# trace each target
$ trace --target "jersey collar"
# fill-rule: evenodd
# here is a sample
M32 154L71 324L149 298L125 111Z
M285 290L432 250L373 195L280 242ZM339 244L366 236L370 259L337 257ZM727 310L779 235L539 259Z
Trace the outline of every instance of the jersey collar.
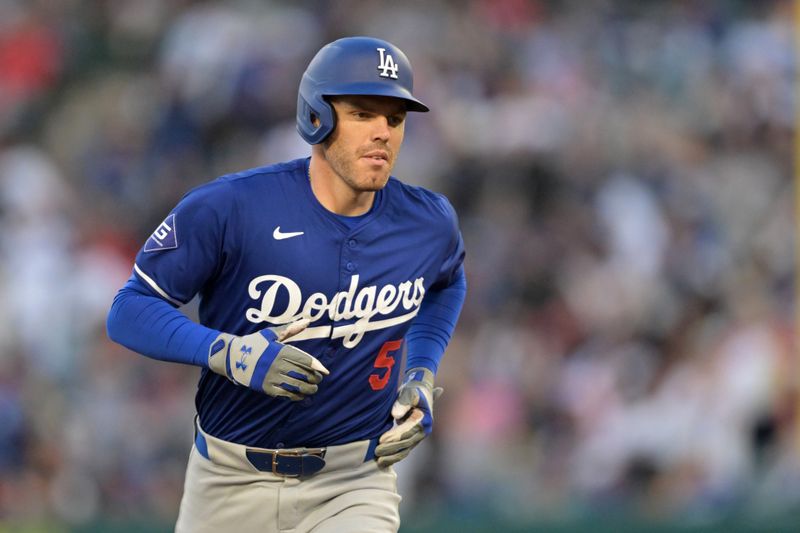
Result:
M342 220L343 216L334 213L330 211L322 205L314 194L310 183L309 174L310 156L302 160L303 182L302 186L308 197L313 209L319 212L327 219L331 221L346 234L352 233L356 230L364 226L374 219L379 216L386 204L386 199L388 195L388 184L382 189L376 192L373 204L369 212L354 218L360 219L356 224L350 225Z

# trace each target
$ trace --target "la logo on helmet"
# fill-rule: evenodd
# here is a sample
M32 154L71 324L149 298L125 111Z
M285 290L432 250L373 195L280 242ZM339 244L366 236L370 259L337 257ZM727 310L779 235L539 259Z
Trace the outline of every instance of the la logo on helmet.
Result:
M398 79L397 73L398 69L398 65L394 61L391 54L387 54L385 48L376 48L380 55L380 63L377 69L381 71L379 75L387 78Z

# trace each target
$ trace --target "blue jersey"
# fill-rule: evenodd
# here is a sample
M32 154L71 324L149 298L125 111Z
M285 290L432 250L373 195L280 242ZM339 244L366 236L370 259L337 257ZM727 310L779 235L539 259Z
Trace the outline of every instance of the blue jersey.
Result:
M237 385L207 369L202 370L195 403L204 431L225 440L265 448L333 445L377 437L391 427L390 409L396 397L404 337L427 292L448 286L461 266L465 252L453 208L443 196L390 178L385 188L377 192L369 214L348 220L325 209L313 195L308 176L309 159L301 159L225 176L188 192L138 253L134 272L153 292L177 306L200 294L199 321L209 328L241 336L306 317L312 321L307 330L287 341L318 358L331 372L321 383L317 393L299 402L269 396Z

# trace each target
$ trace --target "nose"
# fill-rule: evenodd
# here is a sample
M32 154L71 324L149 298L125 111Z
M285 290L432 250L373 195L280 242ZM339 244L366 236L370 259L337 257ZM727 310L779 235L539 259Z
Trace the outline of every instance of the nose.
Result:
M380 115L376 117L374 122L372 136L372 140L378 140L384 142L388 142L390 135L390 129L387 116Z

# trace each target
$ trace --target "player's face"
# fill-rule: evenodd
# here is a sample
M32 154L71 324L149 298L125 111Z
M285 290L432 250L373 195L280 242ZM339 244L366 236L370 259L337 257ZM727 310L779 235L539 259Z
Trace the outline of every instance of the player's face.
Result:
M405 103L397 98L374 96L340 96L330 99L337 116L336 128L322 145L326 158L332 169L349 187L358 192L375 191L382 189L386 184L393 168L403 140L406 111Z

